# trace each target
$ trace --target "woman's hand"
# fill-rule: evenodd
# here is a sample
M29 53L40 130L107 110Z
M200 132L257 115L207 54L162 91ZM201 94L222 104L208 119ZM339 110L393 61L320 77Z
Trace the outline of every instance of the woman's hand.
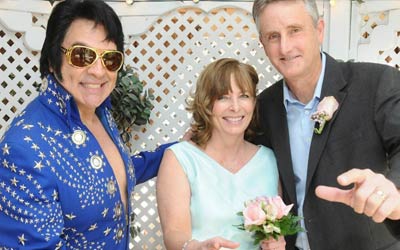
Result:
M213 250L232 249L237 249L240 245L239 243L227 240L221 237L216 237L203 241L191 241L185 248L185 250Z
M271 238L267 240L263 240L260 245L261 249L264 250L285 250L286 241L285 240L283 236L281 236L276 240L272 238Z

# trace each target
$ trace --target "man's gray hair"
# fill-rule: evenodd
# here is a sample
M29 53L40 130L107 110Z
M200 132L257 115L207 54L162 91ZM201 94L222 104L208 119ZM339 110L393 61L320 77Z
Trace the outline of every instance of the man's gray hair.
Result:
M259 16L269 4L277 2L294 1L299 1L304 2L306 10L310 15L312 18L314 24L316 27L319 19L319 15L317 6L315 0L255 0L253 4L252 14L256 25L257 30L260 32Z

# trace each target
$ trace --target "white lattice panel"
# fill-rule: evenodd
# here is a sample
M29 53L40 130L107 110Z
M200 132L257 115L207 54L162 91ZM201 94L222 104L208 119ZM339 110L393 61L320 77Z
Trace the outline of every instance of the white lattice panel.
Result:
M127 63L134 65L138 68L139 75L148 85L153 90L156 97L155 106L151 117L152 125L146 126L146 130L137 139L143 147L154 147L159 141L151 139L160 137L164 141L176 140L187 128L190 117L185 111L185 99L194 88L197 77L205 65L220 57L235 57L242 61L253 64L262 75L263 83L259 88L265 88L266 84L276 81L272 77L278 77L266 60L258 41L257 35L249 14L239 9L221 9L215 10L210 13L205 13L198 9L186 8L173 11L158 19L156 23L150 27L149 31L137 37L131 37L127 50Z
M0 22L0 98L1 102L0 109L0 135L3 134L7 126L11 121L15 114L21 111L37 94L37 92L34 85L41 82L39 75L39 63L40 51L32 51L24 45L25 34L20 32L14 32L7 30ZM42 15L33 13L32 16L32 27L42 27L47 21L47 16L45 19Z
M379 63L388 64L400 69L400 58L399 54L400 50L400 10L392 10L390 11L386 11L371 13L369 13L364 16L364 20L369 20L365 23L368 28L365 29L361 38L360 39L360 44L358 52L358 61L368 61L372 52L376 59L374 61Z
M399 69L400 67L400 58L399 54L400 50L400 1L380 1L382 2L368 0L365 4L357 7L359 20L355 20L358 25L356 36L354 38L357 42L357 56L354 58L358 61L370 61L384 64L388 64Z

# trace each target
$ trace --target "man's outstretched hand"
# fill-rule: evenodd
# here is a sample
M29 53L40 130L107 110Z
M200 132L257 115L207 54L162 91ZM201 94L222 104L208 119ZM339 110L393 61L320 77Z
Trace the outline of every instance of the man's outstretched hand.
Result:
M329 201L342 203L353 208L356 213L364 214L372 218L376 222L382 222L387 218L394 220L400 220L400 193L394 184L383 175L375 173L369 169L352 169L338 176L337 181L342 186L346 186L354 184L354 188L346 190L334 187L330 187L321 185L316 188L315 192L318 197Z

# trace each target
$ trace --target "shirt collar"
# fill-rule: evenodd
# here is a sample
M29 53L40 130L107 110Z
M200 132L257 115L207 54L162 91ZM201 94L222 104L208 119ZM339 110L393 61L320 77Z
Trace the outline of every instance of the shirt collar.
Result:
M66 116L67 121L72 125L71 120L77 121L81 121L78 108L74 99L70 93L66 91L60 83L56 79L53 74L48 74L43 80L40 89L41 90L40 97L44 100L51 110L61 115ZM111 101L109 96L97 109L96 112L100 112L106 109L111 109Z
M326 61L326 57L325 53L321 52L322 69L315 89L314 92L313 98L310 100L314 100L315 98L319 100L320 98L323 82L325 71ZM287 111L287 107L288 103L300 103L293 94L288 87L284 79L283 82L283 103Z

